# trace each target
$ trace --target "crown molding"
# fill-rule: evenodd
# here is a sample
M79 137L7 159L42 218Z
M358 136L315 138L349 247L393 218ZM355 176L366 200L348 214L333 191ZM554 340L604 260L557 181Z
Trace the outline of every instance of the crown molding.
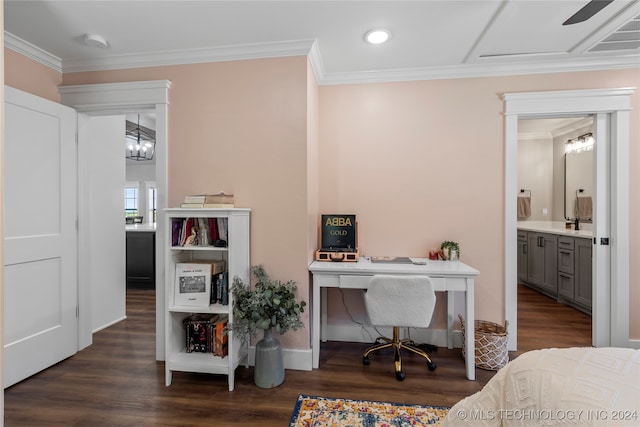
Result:
M640 54L615 57L594 57L569 59L561 61L548 61L524 62L517 64L462 64L454 66L404 69L392 70L377 70L364 72L326 73L320 84L327 85L410 81L489 77L568 72L605 70L635 68L640 68Z
M61 59L30 43L4 30L4 46L24 56L50 68L58 72L62 73L62 63Z
M63 61L63 72L75 72L98 71L135 68L165 66L215 62L297 56L307 56L316 40L294 40L272 43L264 43L208 48L180 50L161 52L140 53L124 55L117 55L88 59L69 59Z
M531 140L549 140L553 139L553 137L552 133L548 132L529 132L527 133L518 133L518 141Z
M533 61L516 64L495 63L475 64L462 64L454 66L345 72L330 72L326 70L318 44L315 40L296 40L273 43L264 43L223 47L109 56L89 59L71 59L63 60L5 31L5 46L33 60L62 73L111 70L241 60L297 56L307 56L319 85L351 84L468 78L549 73L640 68L640 53L609 57L595 55L584 58L576 58L559 61Z

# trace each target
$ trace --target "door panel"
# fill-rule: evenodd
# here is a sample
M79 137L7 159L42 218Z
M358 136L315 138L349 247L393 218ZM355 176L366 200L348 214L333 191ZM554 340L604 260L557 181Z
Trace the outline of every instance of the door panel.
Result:
M77 240L76 221L77 209L76 114L75 110L9 87L5 87L4 220L4 265L5 269L4 298L4 386L7 387L74 354L78 347L77 296Z

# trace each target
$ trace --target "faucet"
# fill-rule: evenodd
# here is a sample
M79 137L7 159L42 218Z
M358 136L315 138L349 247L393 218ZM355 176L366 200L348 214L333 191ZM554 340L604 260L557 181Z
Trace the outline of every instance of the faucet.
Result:
M574 230L578 231L579 229L579 217L576 217L575 220L574 226Z

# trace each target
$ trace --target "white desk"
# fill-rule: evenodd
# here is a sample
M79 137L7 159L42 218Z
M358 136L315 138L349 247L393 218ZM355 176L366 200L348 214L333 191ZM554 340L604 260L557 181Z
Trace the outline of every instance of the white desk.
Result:
M326 306L327 302L327 287L359 289L367 289L370 277L376 274L391 274L424 275L429 276L432 280L435 291L447 292L447 344L449 349L453 348L454 301L450 293L456 291L465 292L465 328L467 337L474 337L474 278L478 275L479 271L459 261L434 261L421 258L411 258L414 260L427 261L426 265L394 263L373 263L365 258L361 258L356 262L330 262L314 261L309 267L309 271L313 274L312 341L313 368L319 368L320 340L326 341L324 334L326 330L327 318ZM469 380L475 380L475 357L466 357L466 375ZM466 339L466 355L475 355L475 346L474 339Z

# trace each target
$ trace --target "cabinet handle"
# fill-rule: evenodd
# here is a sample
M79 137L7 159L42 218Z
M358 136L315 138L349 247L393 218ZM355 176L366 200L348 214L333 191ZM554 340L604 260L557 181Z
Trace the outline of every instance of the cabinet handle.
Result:
M523 254L527 254L527 246L529 246L525 243L523 246Z
M572 277L561 273L559 273L559 277L566 279L570 279Z
M570 242L560 241L559 243L562 245L568 245L572 244Z
M570 255L571 253L570 251L562 250L560 250L559 253L565 255Z

